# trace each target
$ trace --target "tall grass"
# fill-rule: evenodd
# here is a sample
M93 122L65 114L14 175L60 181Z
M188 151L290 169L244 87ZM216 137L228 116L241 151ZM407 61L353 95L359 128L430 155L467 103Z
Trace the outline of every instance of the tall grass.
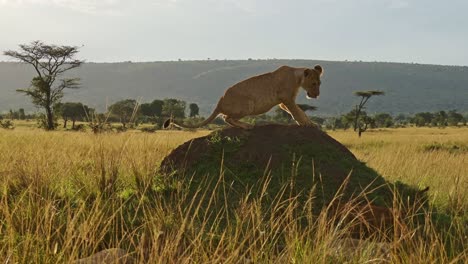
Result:
M429 186L431 190L431 194L433 201L438 207L461 215L468 213L468 156L468 128L407 128L405 129L388 129L367 133L360 139L353 133L345 131L329 132L332 136L349 148L360 159L376 170L388 180L394 181L398 180L413 185L424 187Z
M466 129L459 134L459 130L396 130L388 132L366 133L359 141L349 132L337 132L332 135L349 146L354 153L387 178L431 187L431 204L437 207L424 207L425 212L396 199L391 212L392 229L378 229L367 240L359 241L349 235L356 225L368 224L362 218L368 207L355 201L341 203L349 209L337 212L332 205L322 208L320 215L313 214L314 196L310 195L305 203L289 192L290 186L284 186L270 205L265 206L262 193L254 199L246 196L239 205L231 206L229 199L229 183L224 182L221 170L214 189L202 188L212 183L201 183L193 196L189 195L190 182L165 182L157 177L155 172L162 158L173 148L190 138L207 134L207 132L175 132L104 134L100 135L70 132L44 132L27 129L14 131L0 131L0 174L1 178L0 221L0 261L10 263L66 263L107 248L123 248L140 263L323 263L350 261L352 263L465 263L468 259L466 210L467 202L462 196L467 177L466 153L446 153L443 149L436 153L423 147L429 144L466 143ZM450 219L441 225L433 213L434 209L448 211ZM448 160L440 163L437 173L431 173L424 165L439 162L441 158ZM451 189L457 197L457 202L442 194ZM267 174L263 179L264 193L269 182ZM452 202L460 204L462 209L454 212ZM440 138L431 133L449 133ZM336 193L336 201L340 201L340 193ZM436 175L446 180L433 179ZM458 183L449 181L458 177Z

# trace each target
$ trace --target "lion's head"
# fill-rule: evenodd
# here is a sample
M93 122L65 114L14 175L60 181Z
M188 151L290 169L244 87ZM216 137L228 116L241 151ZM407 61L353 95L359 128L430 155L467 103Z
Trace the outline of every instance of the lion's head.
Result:
M301 87L306 90L307 94L307 98L316 98L319 96L320 92L320 86L321 82L320 77L321 77L323 73L323 69L320 65L316 65L313 69L305 69L304 72L301 84Z

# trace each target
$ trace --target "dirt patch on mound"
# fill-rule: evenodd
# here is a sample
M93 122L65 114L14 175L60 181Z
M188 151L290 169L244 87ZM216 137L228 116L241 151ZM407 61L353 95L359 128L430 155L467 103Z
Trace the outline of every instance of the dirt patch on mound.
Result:
M207 136L191 140L183 144L171 152L162 162L161 167L164 172L170 172L171 170L191 167L200 162L204 162L207 155L215 149L217 144L226 144L225 152L233 152L224 162L232 164L249 162L250 163L265 167L269 164L270 168L276 168L283 163L284 151L288 149L294 150L294 146L303 146L312 142L317 145L331 147L343 156L357 161L355 157L347 148L324 132L316 128L310 127L304 127L293 125L264 125L255 127L251 130L246 130L238 128L228 128L214 132ZM237 145L236 151L229 151L230 145Z

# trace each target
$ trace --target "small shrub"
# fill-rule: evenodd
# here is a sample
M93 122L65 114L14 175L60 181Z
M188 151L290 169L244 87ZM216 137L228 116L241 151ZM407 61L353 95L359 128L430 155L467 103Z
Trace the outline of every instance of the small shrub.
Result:
M73 127L72 130L75 131L85 131L86 129L84 124L77 124L79 125L75 125L74 129Z
M156 125L149 127L144 127L140 128L140 131L148 133L152 133L156 132L157 129L158 131L158 126Z
M38 114L37 117L36 121L37 123L37 127L43 129L47 130L48 128L47 122L47 118L45 114ZM57 117L55 116L54 115L54 120L53 125L55 130L59 125L57 121Z
M125 132L129 129L128 128L123 126L119 126L114 129L118 132Z
M463 144L451 143L440 143L434 142L436 143L427 144L422 146L423 151L427 152L444 151L451 153L464 153L468 152L468 146Z
M0 120L0 127L4 129L14 129L14 125L12 121L11 120L7 120L3 121Z
M106 132L110 132L112 131L112 127L109 123L99 122L91 122L87 125L92 129L93 133L97 134Z

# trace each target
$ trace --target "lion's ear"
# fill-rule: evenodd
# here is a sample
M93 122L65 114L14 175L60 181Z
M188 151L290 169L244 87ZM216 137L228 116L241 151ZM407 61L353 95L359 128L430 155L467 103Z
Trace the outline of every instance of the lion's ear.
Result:
M305 69L304 72L304 77L308 77L311 73L311 69Z
M316 70L319 74L320 76L323 75L323 69L320 65L316 65L315 67L314 65L314 70Z

